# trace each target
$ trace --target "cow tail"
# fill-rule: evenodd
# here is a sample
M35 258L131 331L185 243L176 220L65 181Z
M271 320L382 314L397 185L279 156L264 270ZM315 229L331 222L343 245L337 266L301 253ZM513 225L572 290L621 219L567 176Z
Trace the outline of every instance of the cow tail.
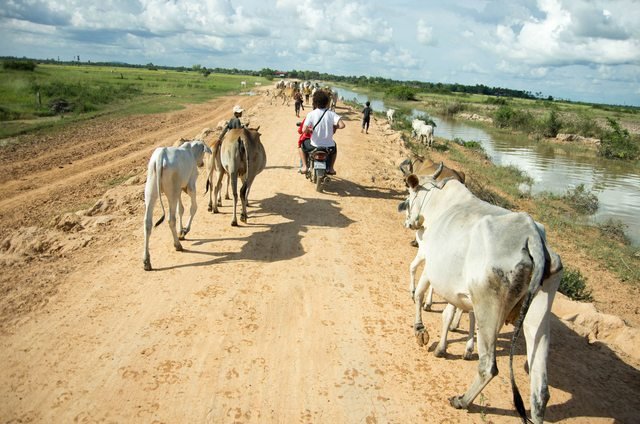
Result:
M162 215L160 219L156 222L155 227L159 226L163 222L165 218L165 210L162 199L161 190L161 179L163 163L166 157L166 148L162 148L158 159L155 164L156 168L156 186L158 194L159 201L162 209Z
M249 179L250 166L249 168L249 152L247 148L249 143L249 137L247 137L247 134L246 129L243 135L242 142L243 151L245 156L246 168L246 177L247 181L251 181Z
M212 183L212 175L214 170L218 152L222 141L221 140L217 140L212 148L212 152L208 171L207 178L204 195L209 191L209 189L213 190Z
M513 370L513 358L516 342L522 330L523 323L534 296L541 285L543 280L546 263L545 255L546 247L541 237L537 235L528 237L525 247L533 262L533 269L528 289L523 301L519 316L514 325L509 358L510 376L513 395L513 401L516 409L521 418L523 423L532 423L527 416L525 406L515 381Z

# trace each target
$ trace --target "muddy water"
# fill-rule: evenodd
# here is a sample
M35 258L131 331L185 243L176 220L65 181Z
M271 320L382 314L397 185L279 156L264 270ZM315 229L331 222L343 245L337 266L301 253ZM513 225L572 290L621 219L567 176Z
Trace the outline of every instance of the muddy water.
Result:
M486 129L461 121L443 119L435 116L431 116L436 124L435 136L451 140L458 138L467 141L479 141L493 162L498 165L514 165L533 178L532 193L547 191L557 194L563 194L569 189L581 184L598 196L599 208L592 218L593 223L600 223L612 219L623 222L626 226L626 233L634 245L640 246L640 172L632 163L616 161L576 154L569 149L546 144L542 145L524 136L505 135L491 129ZM386 111L384 101L376 99L370 99L365 95L340 88L336 88L341 98L362 103L369 100L374 111ZM413 116L419 116L424 112L414 109Z

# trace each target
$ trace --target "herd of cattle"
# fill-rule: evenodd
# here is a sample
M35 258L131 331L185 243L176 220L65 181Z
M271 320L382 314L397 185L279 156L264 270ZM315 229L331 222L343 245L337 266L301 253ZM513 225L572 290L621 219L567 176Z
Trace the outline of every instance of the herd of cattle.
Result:
M496 361L496 343L498 334L505 323L514 323L509 362L514 405L524 423L529 421L513 375L513 353L519 333L524 329L531 393L531 421L542 423L549 396L547 381L547 361L549 346L551 306L562 275L562 264L559 256L548 247L544 227L525 213L516 213L480 200L465 185L465 173L425 160L407 160L400 165L409 194L397 209L405 214L405 226L415 231L418 251L410 266L410 292L415 305L414 331L419 346L427 345L429 336L422 321L422 310L430 310L432 290L448 302L443 312L441 338L435 350L435 356L445 356L448 330L456 326L462 311L469 312L470 324L464 358L471 359L474 347L474 334L477 328L478 369L472 384L465 393L450 399L451 405L457 408L467 408L498 372ZM266 167L266 154L260 139L259 129L241 128L229 130L221 141L211 147L199 139L185 142L178 147L161 147L154 151L149 162L145 189L144 246L143 264L146 271L152 269L149 251L149 239L155 202L159 199L163 213L156 226L164 220L165 210L160 193L168 196L169 222L176 250L182 251L181 242L190 230L192 221L197 209L195 192L198 167L204 166L204 154L211 155L208 168L207 188L210 192L209 210L215 213L221 204L221 185L224 174L230 177L234 201L232 225L237 225L236 213L238 177L243 183L240 192L242 208L240 220L247 221L247 200L253 179ZM180 194L184 190L191 198L190 216L186 226L182 225L183 206ZM419 136L429 131L414 121L413 130ZM425 264L416 286L415 281L417 266ZM177 220L180 226L179 235L176 229ZM392 112L386 116L393 122Z

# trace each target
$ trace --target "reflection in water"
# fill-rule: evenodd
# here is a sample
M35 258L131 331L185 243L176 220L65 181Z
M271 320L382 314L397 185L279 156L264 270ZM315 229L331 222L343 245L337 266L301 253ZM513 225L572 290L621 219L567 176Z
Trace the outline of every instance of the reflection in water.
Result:
M634 245L640 245L640 174L633 164L596 157L578 156L557 146L546 144L542 145L524 136L506 135L474 127L473 125L454 120L447 120L434 116L430 116L436 124L435 136L451 140L458 138L467 141L479 141L493 162L498 165L513 165L527 173L534 181L531 192L538 193L545 191L560 194L581 184L598 196L599 208L593 218L595 222L604 222L610 219L619 220L628 226L626 231ZM369 100L373 109L382 113L386 108L383 101L368 98L368 96L340 88L335 88L341 98L363 103ZM418 117L425 112L414 109L411 115Z

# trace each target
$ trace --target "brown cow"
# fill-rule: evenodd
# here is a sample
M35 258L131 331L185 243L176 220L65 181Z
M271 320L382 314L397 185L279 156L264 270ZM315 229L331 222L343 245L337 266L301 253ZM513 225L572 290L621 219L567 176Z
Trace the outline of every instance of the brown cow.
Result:
M411 159L407 159L402 162L399 167L404 176L405 180L412 173L418 176L427 175L432 175L436 170L440 164L436 163L429 159L417 158L412 161ZM459 181L464 184L466 177L464 172L455 170L444 165L442 171L438 177L438 181L451 177Z
M254 179L266 167L266 153L260 139L259 127L255 129L243 128L229 130L221 141L214 146L212 165L209 170L209 180L212 186L214 167L217 172L217 182L215 186L214 198L218 200L223 178L226 171L230 178L234 202L232 226L238 226L236 215L238 193L237 188L237 181L239 176L243 183L240 192L242 211L240 218L243 222L247 223L247 206L249 192ZM214 214L218 212L217 203L210 200Z

